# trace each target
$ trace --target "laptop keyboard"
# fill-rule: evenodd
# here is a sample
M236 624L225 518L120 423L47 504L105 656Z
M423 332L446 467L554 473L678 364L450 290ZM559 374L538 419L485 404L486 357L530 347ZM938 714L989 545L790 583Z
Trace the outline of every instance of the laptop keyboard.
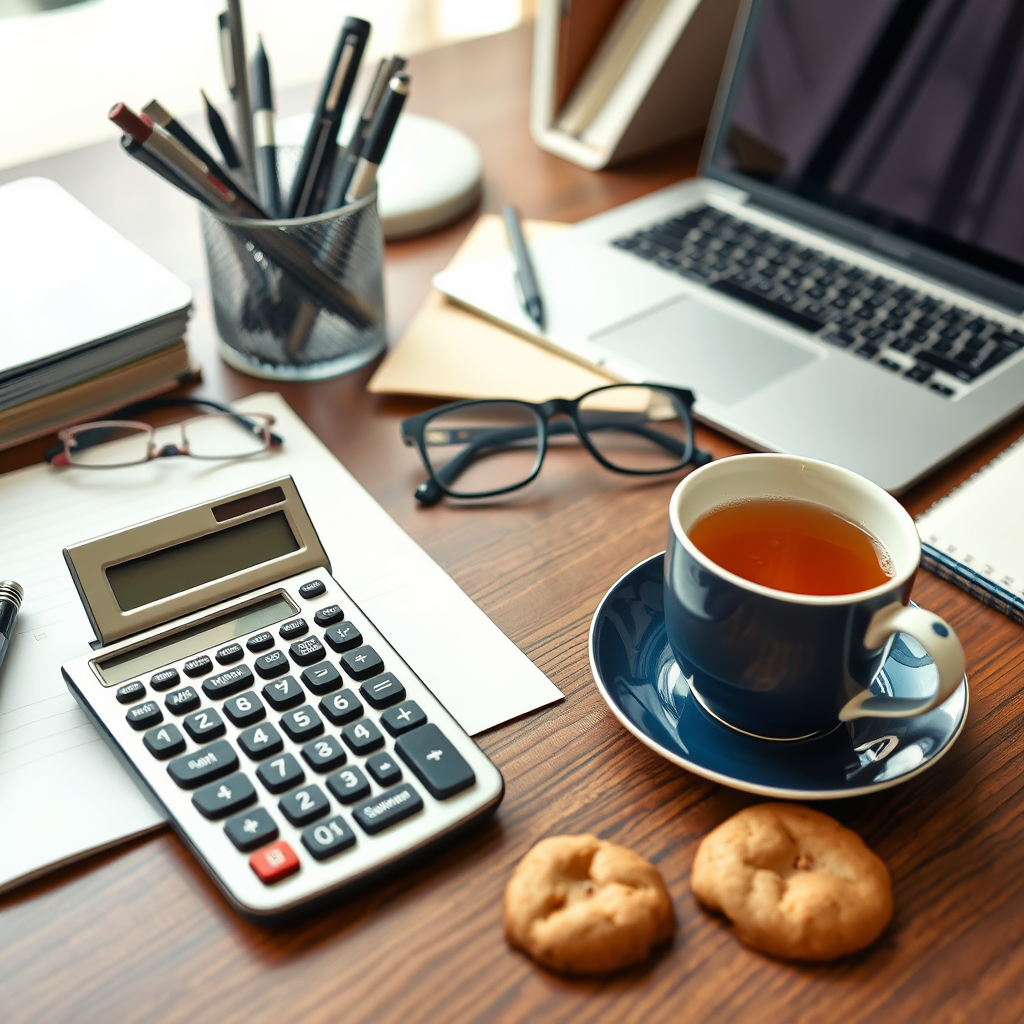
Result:
M710 206L703 206L614 242L615 246L778 317L905 378L948 398L957 392L936 375L936 370L969 384L1024 347L1024 333L882 276L875 276L859 267Z

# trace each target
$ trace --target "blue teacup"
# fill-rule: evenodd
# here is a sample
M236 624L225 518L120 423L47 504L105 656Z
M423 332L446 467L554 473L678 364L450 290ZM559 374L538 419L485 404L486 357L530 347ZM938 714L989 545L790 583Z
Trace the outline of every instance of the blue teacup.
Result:
M695 698L716 718L741 732L776 740L796 740L831 730L840 722L862 717L896 718L923 714L948 698L964 678L964 655L952 628L935 614L907 605L922 549L912 517L887 492L857 474L826 463L788 455L758 454L727 458L698 469L681 482L672 495L665 577L665 618L669 643ZM891 558L895 575L877 587L854 594L817 596L776 590L745 579L715 564L692 543L687 532L701 516L720 506L746 499L799 499L822 505L864 528L882 544ZM916 698L871 696L869 688L885 659L895 635L902 632L917 640L936 664L935 689Z

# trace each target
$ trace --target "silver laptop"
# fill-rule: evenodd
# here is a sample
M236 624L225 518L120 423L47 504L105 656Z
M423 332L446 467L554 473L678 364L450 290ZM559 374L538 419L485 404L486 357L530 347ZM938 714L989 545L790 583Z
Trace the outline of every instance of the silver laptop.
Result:
M701 162L700 175L535 242L530 248L545 304L544 342L626 380L672 383L694 389L700 418L756 448L796 453L846 466L898 493L1024 406L1024 5L1011 0L751 0L740 14ZM509 257L503 255L444 271L434 281L448 296L528 335L538 331L517 303Z

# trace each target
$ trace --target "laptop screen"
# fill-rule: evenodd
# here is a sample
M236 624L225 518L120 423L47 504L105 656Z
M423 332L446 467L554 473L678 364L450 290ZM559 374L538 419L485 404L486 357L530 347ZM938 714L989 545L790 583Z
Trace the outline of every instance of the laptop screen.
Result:
M766 0L755 3L711 167L747 176L933 248L1017 282L1024 282L1024 3L1014 0Z

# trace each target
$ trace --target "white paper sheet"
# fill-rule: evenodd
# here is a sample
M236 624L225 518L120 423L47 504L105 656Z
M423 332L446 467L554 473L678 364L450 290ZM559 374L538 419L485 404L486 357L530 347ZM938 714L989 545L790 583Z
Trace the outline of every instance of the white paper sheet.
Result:
M284 450L255 459L220 463L186 459L165 459L117 470L54 469L42 465L0 476L0 576L23 584L25 598L8 655L0 674L0 891L71 859L157 826L160 820L113 757L66 688L59 666L86 652L93 635L62 556L62 547L289 473L293 477L330 558L335 577L469 733L474 734L560 699L560 692L469 599L446 573L395 523L276 394L258 394L236 403L236 407L275 415ZM454 663L437 641L436 622L459 639L463 656Z

